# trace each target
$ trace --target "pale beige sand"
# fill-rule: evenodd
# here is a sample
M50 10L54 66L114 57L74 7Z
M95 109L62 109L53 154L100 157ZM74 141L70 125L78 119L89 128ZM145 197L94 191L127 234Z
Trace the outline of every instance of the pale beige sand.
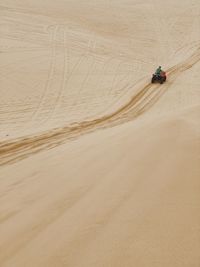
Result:
M170 0L166 1L150 0L139 1L135 0L56 0L37 1L31 0L1 0L0 5L0 146L0 267L200 267L200 259L200 104L200 0ZM150 84L151 74L158 65L162 65L168 73L168 80L163 86Z

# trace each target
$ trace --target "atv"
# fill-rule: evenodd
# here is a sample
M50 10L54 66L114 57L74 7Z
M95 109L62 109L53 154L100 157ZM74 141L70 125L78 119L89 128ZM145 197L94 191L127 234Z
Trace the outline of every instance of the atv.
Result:
M161 84L163 84L166 80L166 74L167 73L163 72L159 75L153 74L151 81L152 83L159 82Z

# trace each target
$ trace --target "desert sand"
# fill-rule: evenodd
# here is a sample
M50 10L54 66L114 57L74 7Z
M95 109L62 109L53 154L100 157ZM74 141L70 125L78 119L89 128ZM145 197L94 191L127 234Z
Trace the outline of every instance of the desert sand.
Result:
M150 0L44 0L0 0L0 210L0 267L200 267L200 78L200 0L170 0L166 1ZM167 73L167 82L163 84L151 84L151 75L160 64Z

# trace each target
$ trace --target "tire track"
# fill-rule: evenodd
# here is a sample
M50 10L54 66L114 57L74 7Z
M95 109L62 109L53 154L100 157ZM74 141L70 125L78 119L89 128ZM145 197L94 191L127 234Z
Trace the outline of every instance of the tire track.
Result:
M66 80L67 64L69 64L69 62L66 62L66 49L67 51L66 44L66 31L64 27L63 32L63 34L61 43L63 52L63 61L62 66L63 64L62 71L62 78L61 83L59 87L60 89L58 91L57 95L55 99L55 101L50 110L50 111L45 119L45 120L42 121L42 123L46 122L48 119L52 117L57 107L59 100L60 102L62 92L63 92L65 88ZM57 28L58 31L61 30L61 25L59 25L59 28Z
M96 43L96 41L95 34L90 40L88 45L87 50L85 54L87 65L90 63L90 59L91 61L91 63L87 70L86 74L81 84L79 91L77 92L78 96L78 100L77 98L72 104L72 106L73 106L77 105L78 101L80 98L80 96L85 84L86 84L89 78L89 76L96 62L95 63L95 58L91 51L94 47Z
M68 141L68 140L76 138L84 134L100 129L114 126L125 122L133 119L137 117L150 108L162 95L170 85L168 83L161 85L148 83L141 88L131 99L130 101L117 110L112 113L89 121L83 121L79 123L71 125L68 125L62 128L52 129L51 131L45 132L36 136L31 136L23 138L16 139L12 141L8 142L4 142L0 143L0 166L16 162L34 154L40 151L49 149L57 146ZM172 67L167 70L168 76L172 81L176 79L181 73L187 70L193 66L200 61L200 46L196 52L183 62L176 65Z
M49 31L51 32L51 46L52 48L50 61L50 65L49 69L45 86L41 99L38 105L36 110L35 111L32 115L31 121L32 120L36 119L39 115L41 111L41 109L43 110L44 103L51 85L51 82L55 74L56 55L56 45L55 40L58 27L58 25L53 25L53 32ZM52 28L52 25L49 26L47 30L48 31L51 26Z
M113 97L116 96L108 106L106 105L107 103L106 101L105 105L105 109L95 115L98 116L104 116L101 114L106 114L107 111L112 109L110 108L115 105L121 98L125 96L130 89L135 86L140 82L141 82L141 79L136 82L135 81L134 82L132 77L133 71L131 73L127 74L122 74L124 78L120 78L118 81L119 73L120 69L122 65L128 64L127 60L120 60L115 70L112 81L111 85L107 91L103 94L103 98L104 100L106 96L110 96L113 95ZM116 94L117 96L116 90L114 95L113 93L114 89L118 84L119 89L117 91L123 92L117 97ZM122 83L123 87L119 87L119 83L120 84ZM129 84L133 85L130 88L130 86L128 87ZM112 60L117 59L113 57ZM129 78L130 74L132 76Z
M69 61L69 54L67 50L68 50L66 42L66 30L65 26L67 25L57 25L58 29L56 30L59 31L62 26L64 26L63 31L62 41L61 44L64 56L63 67L61 71L62 73L61 83L59 85L59 90L56 97L54 102L50 109L46 111L47 115L40 123L42 122L43 124L47 122L50 118L51 119L59 105L60 101L62 98L64 92L67 87L68 82L69 84L70 79L75 71L80 66L83 61L84 63L85 58L88 59L87 56L89 52L90 48L90 44L91 40L89 40L88 45L86 51L83 56L80 56L80 57L72 68L70 72L69 69L69 62L67 62L68 59ZM67 55L67 61L66 59L66 54ZM81 87L81 89L83 85L82 83ZM93 55L92 58L94 58ZM87 79L86 77L85 80ZM48 91L46 94L47 95Z

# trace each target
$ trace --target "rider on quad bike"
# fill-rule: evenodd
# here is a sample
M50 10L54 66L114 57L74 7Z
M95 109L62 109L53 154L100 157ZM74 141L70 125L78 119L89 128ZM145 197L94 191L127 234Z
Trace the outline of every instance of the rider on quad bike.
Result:
M160 76L160 75L162 71L162 70L161 66L159 66L156 71L155 74L155 75Z
M159 66L156 71L154 75L153 73L152 82L152 83L157 82L155 81L160 82L160 84L161 84L166 81L166 73L162 70L161 66Z

